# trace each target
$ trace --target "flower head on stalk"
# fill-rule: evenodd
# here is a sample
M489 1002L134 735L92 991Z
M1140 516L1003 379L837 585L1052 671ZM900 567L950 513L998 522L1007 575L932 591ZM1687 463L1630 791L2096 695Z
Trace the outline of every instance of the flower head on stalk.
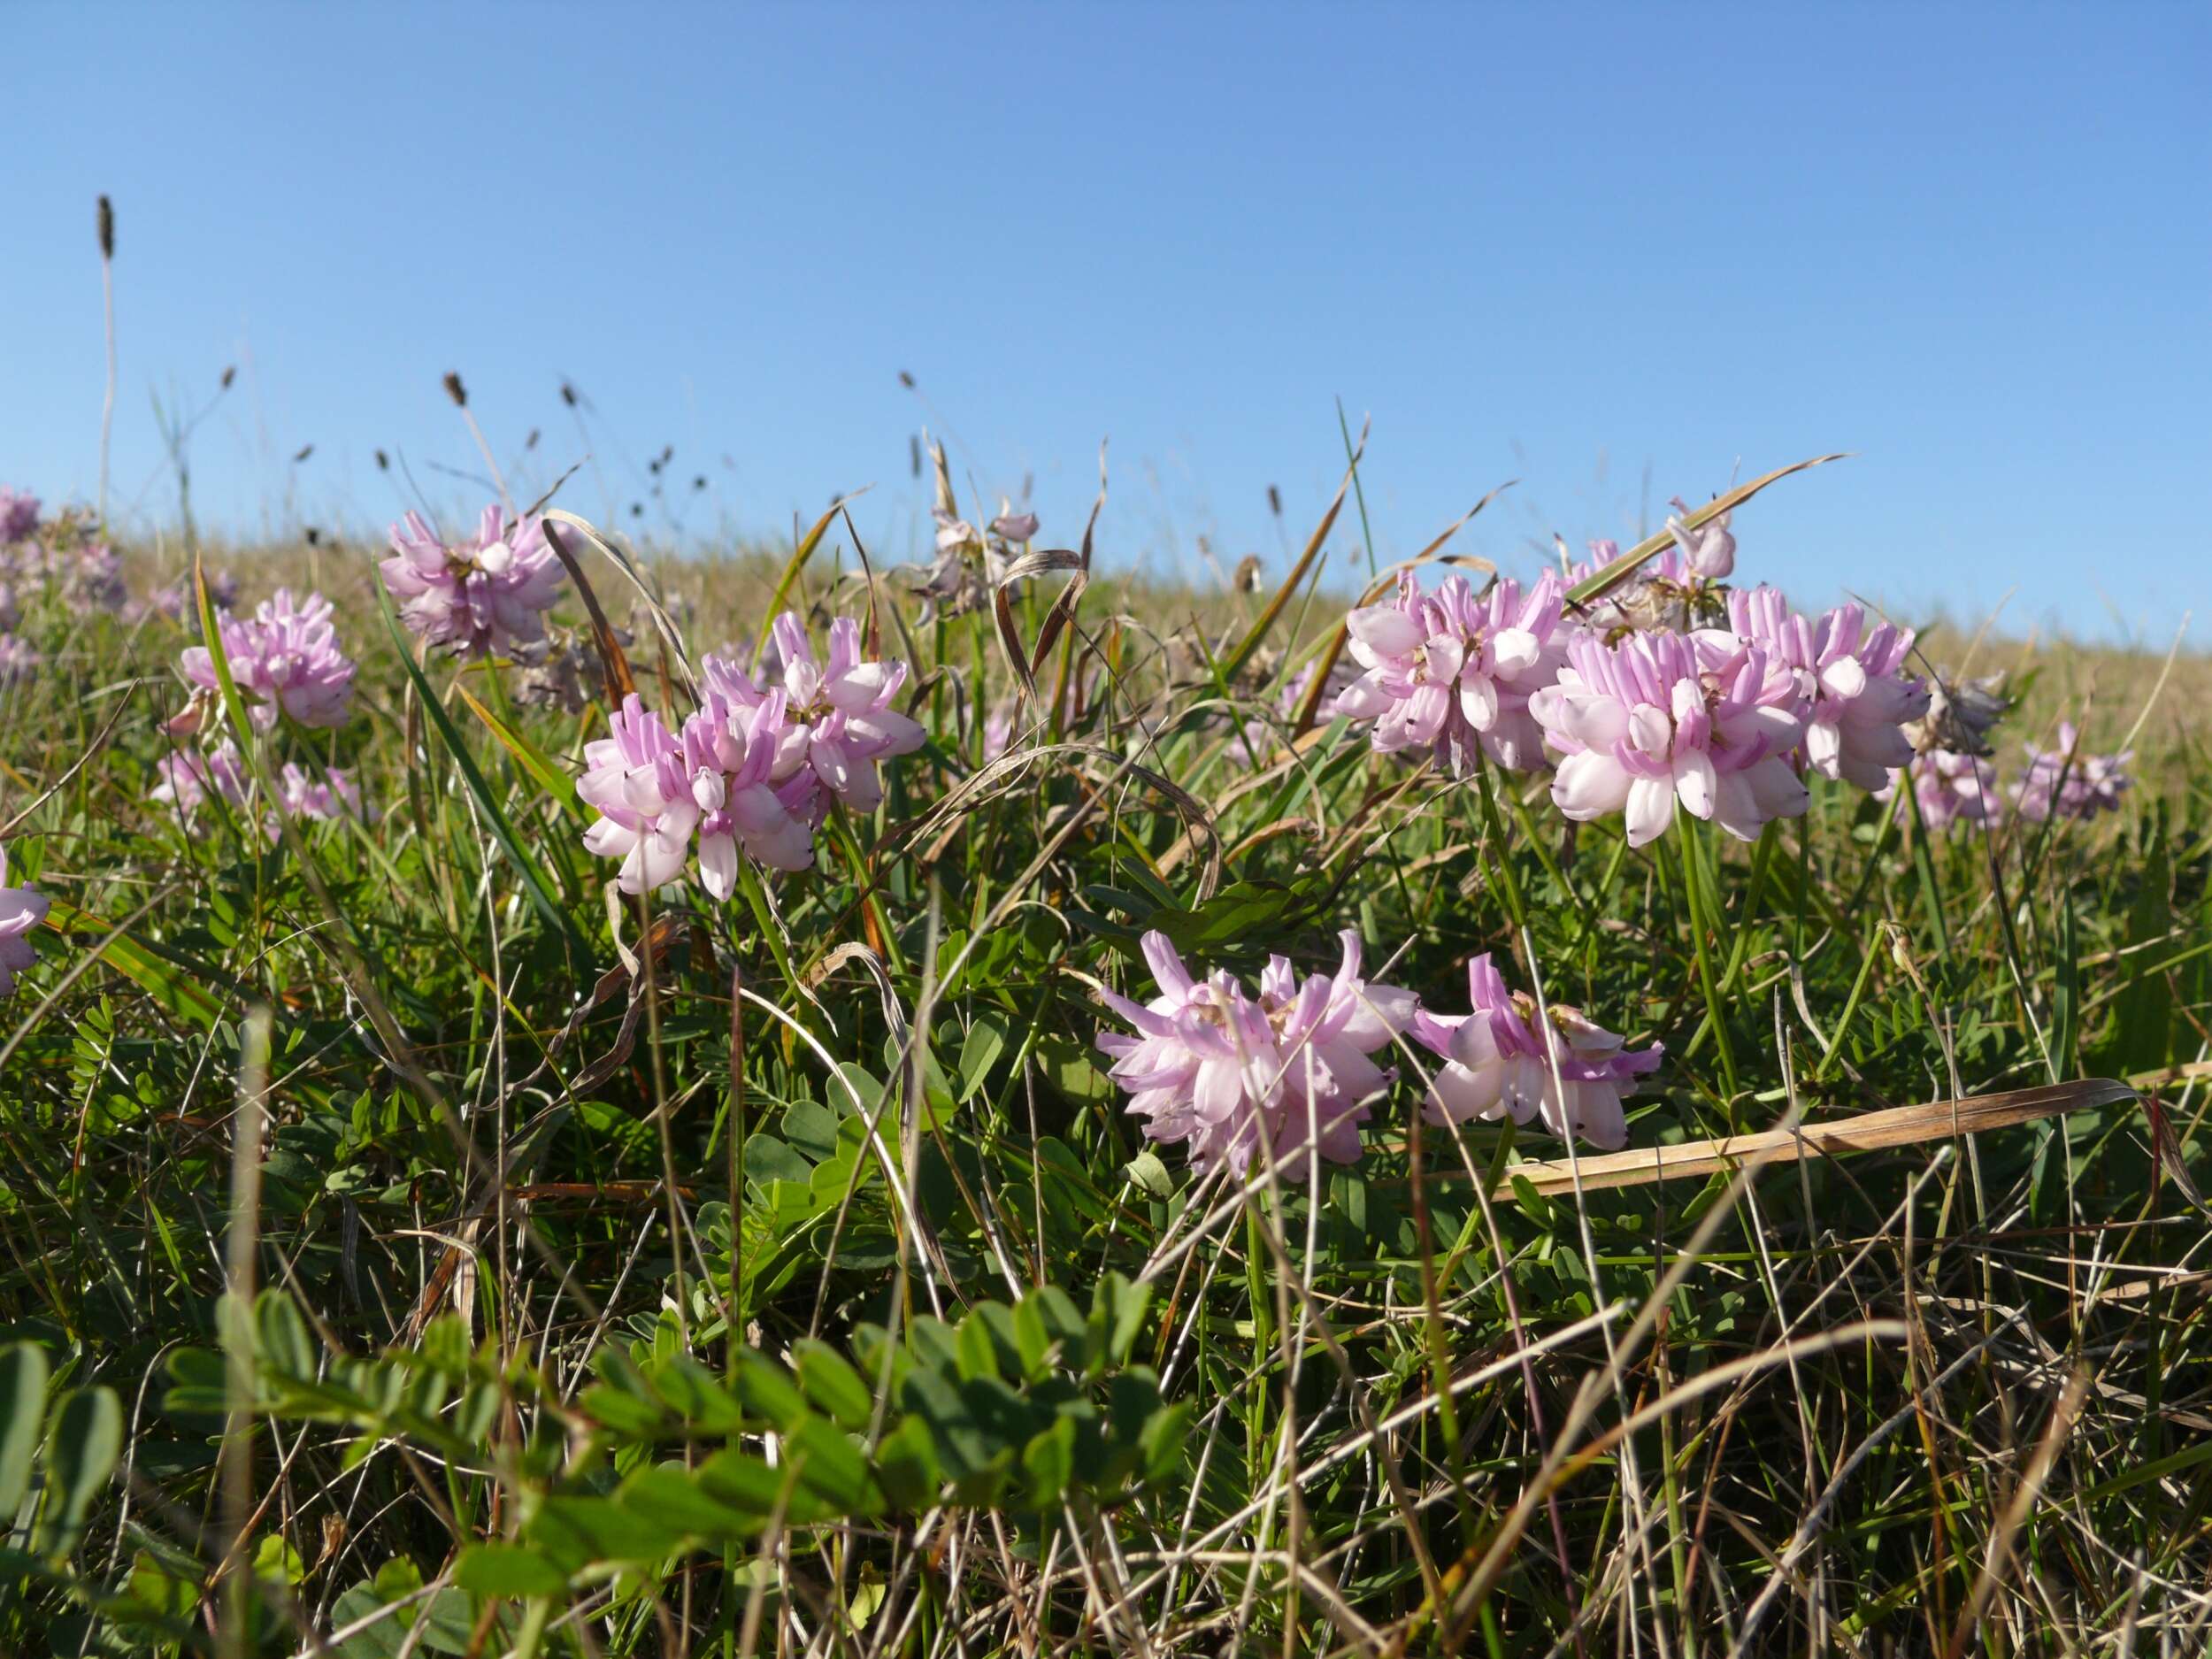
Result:
M1541 733L1530 714L1531 697L1552 682L1565 659L1561 624L1563 586L1548 572L1525 594L1517 581L1501 580L1479 595L1462 575L1448 575L1433 592L1424 592L1410 572L1404 572L1393 599L1352 611L1347 621L1349 649L1364 672L1333 701L1336 713L1374 724L1370 740L1378 753L1429 749L1463 772L1473 766L1477 747L1509 770L1534 770L1543 764Z
M692 795L702 814L697 827L703 885L714 898L726 900L735 888L739 849L763 864L787 871L804 870L813 862L811 779L790 770L780 782L773 775L789 733L783 692L769 693L756 702L733 702L721 692L709 691L706 706L685 722L683 750Z
M1809 766L1832 780L1845 780L1870 791L1886 787L1891 770L1906 764L1914 751L1902 726L1926 715L1931 700L1927 686L1903 668L1914 635L1884 622L1869 630L1862 607L1853 603L1828 611L1816 622L1790 611L1779 591L1763 587L1729 595L1729 616L1736 639L1755 644L1796 676L1805 727L1801 750Z
M419 513L411 511L389 533L393 554L380 565L386 585L398 603L403 620L428 643L460 655L480 657L535 643L545 637L543 614L556 601L565 574L537 518L517 519L498 504L485 507L474 538L446 545Z
M1755 643L1710 649L1679 634L1632 634L1613 646L1586 633L1568 642L1569 665L1531 700L1531 711L1560 759L1551 795L1569 818L1585 822L1624 811L1630 845L1640 847L1659 837L1671 822L1677 800L1695 818L1714 821L1738 839L1754 839L1765 821L1802 814L1809 796L1788 762L1801 737L1796 681Z
M2048 750L2025 745L2030 764L2011 792L2021 816L2038 822L2054 818L2086 819L2119 809L2122 795L2135 781L2125 769L2134 757L2132 749L2108 755L2092 755L2081 750L2078 729L2069 721L2059 722L2055 745Z
M174 805L180 814L188 820L209 797L219 796L235 807L244 807L250 787L242 757L232 739L225 738L210 750L179 749L164 755L155 764L160 782L150 793L150 799Z
M585 744L586 772L578 783L578 795L601 815L584 833L584 846L595 856L622 859L617 883L622 891L634 895L651 891L679 879L684 872L692 831L701 817L680 744L662 721L634 692L610 718L611 736Z
M304 603L296 602L288 588L280 588L249 618L219 618L221 640L234 682L257 729L273 726L280 710L302 725L314 727L342 726L349 718L356 664L337 648L330 600L311 593ZM171 732L183 735L197 730L213 708L219 685L211 656L205 646L193 646L181 654L183 675L196 690L191 707L169 724Z
M1955 822L1994 824L2002 819L2003 809L1994 767L1981 757L1936 748L1916 754L1907 766L1891 772L1887 782L1875 798L1886 802L1893 795L1899 779L1909 776L1924 822L1931 833L1941 833Z
M48 913L49 901L31 886L9 887L5 847L0 844L0 997L12 994L18 977L35 964L35 954L28 936Z
M0 487L0 544L12 544L25 541L36 534L40 523L41 502L35 495L7 487Z
M772 625L789 713L803 738L807 762L825 787L857 812L872 811L883 797L877 764L919 748L927 735L921 725L890 706L908 672L904 662L864 660L858 626L850 617L833 621L827 658L818 661L803 625L795 612L785 612Z
M1394 1076L1370 1058L1403 1031L1416 1012L1411 994L1361 979L1361 944L1356 933L1342 933L1342 958L1337 974L1298 977L1287 958L1271 957L1256 997L1225 970L1194 979L1165 935L1154 931L1141 941L1159 993L1143 1006L1106 990L1104 1002L1136 1034L1101 1030L1096 1045L1115 1060L1110 1074L1131 1096L1127 1108L1154 1141L1186 1143L1194 1169L1225 1167L1241 1177L1256 1155L1275 1160L1285 1179L1303 1179L1310 1155L1343 1164L1357 1161L1369 1102Z
M1619 1149L1628 1141L1622 1102L1663 1059L1660 1045L1629 1051L1619 1035L1601 1028L1575 1008L1555 1003L1540 1012L1532 997L1509 989L1486 953L1469 962L1470 1013L1440 1016L1422 1009L1412 1019L1409 1034L1442 1061L1432 1076L1423 1113L1432 1124L1457 1125L1476 1118L1494 1119L1509 1112L1517 1125L1536 1118L1562 1139L1578 1134L1602 1149Z
M42 655L27 641L15 634L0 632L0 689L27 683L34 678L43 663Z

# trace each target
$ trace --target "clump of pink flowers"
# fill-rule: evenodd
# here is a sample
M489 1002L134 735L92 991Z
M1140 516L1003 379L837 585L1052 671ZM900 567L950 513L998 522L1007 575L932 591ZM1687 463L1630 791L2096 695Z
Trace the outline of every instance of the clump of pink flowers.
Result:
M1624 812L1630 845L1645 846L1667 830L1678 799L1689 813L1748 841L1771 818L1800 816L1808 806L1808 790L1789 763L1802 734L1796 680L1756 644L1730 641L1724 648L1675 634L1632 634L1613 647L1586 633L1569 641L1569 666L1532 698L1531 711L1561 759L1551 791L1555 804L1568 818L1581 822Z
M586 847L598 856L623 859L618 882L626 892L648 892L682 876L692 836L697 834L703 884L718 899L733 891L738 852L785 872L806 869L813 861L813 837L834 799L858 811L872 811L883 798L879 764L922 745L925 728L891 705L907 674L905 664L864 658L858 626L849 618L833 622L827 657L818 660L800 618L787 612L771 628L772 657L759 680L730 658L709 656L703 662L703 703L675 732L633 695L611 720L611 736L587 745L580 795L601 814L586 835Z
M12 633L0 633L0 689L27 683L35 677L43 660L42 654L27 641Z
M1764 587L1730 594L1729 614L1735 638L1759 645L1770 658L1794 673L1800 688L1803 758L1815 772L1870 791L1885 788L1891 771L1910 761L1914 746L1901 727L1927 715L1931 700L1930 687L1903 667L1915 635L1885 622L1868 629L1862 607L1853 603L1828 611L1816 622L1790 611L1779 591Z
M0 485L0 544L12 544L25 541L35 534L39 526L42 503L36 495Z
M1562 1139L1578 1135L1603 1149L1618 1149L1628 1141L1623 1101L1663 1060L1659 1044L1631 1051L1620 1035L1604 1030L1573 1007L1551 1002L1541 1010L1526 993L1510 992L1486 952L1468 963L1470 1011L1463 1015L1436 1015L1422 1008L1411 1021L1410 1035L1441 1061L1432 1075L1424 1110L1428 1121L1448 1126L1509 1114L1517 1125L1537 1118Z
M1947 749L1933 749L1915 755L1906 766L1892 773L1885 787L1877 792L1877 798L1886 802L1893 795L1899 778L1909 776L1925 827L1932 833L1940 833L1955 822L1993 825L2002 818L2003 810L1995 769L1984 758Z
M1342 933L1342 962L1334 976L1310 974L1302 983L1288 959L1271 958L1256 996L1225 970L1194 979L1165 935L1153 931L1141 941L1159 993L1145 1005L1104 990L1104 1001L1137 1034L1101 1031L1096 1045L1115 1060L1110 1075L1132 1095L1128 1108L1154 1141L1185 1143L1194 1168L1246 1173L1256 1155L1273 1160L1285 1178L1302 1179L1310 1152L1338 1164L1356 1162L1361 1153L1361 1125L1395 1074L1370 1057L1390 1045L1415 1016L1416 1002L1409 993L1361 979L1361 942L1352 932Z
M0 997L12 994L18 977L34 965L36 956L28 934L42 922L49 910L49 901L30 886L9 887L5 847L0 843Z
M174 749L157 762L156 772L161 781L150 793L150 799L171 805L188 821L209 799L219 797L241 810L248 804L253 781L235 742L227 737L208 749ZM334 821L349 817L367 824L373 818L351 776L343 769L331 766L319 779L295 762L287 762L276 780L276 799L262 826L272 841L280 837L279 814L296 819Z
M2119 808L2122 795L2133 785L2133 778L2124 770L2133 758L2133 750L2107 755L2086 754L2080 747L2080 733L2070 721L2059 723L2055 747L2045 750L2027 744L2028 767L2011 792L2021 816L2038 822L2054 818L2087 819Z
M1423 591L1410 572L1404 572L1393 600L1354 610L1348 619L1349 649L1364 672L1334 699L1334 711L1354 720L1374 722L1371 742L1378 753L1426 749L1463 772L1473 766L1477 748L1510 771L1533 770L1544 764L1541 733L1531 713L1531 697L1555 680L1565 657L1562 625L1563 586L1548 572L1525 594L1515 580L1499 580L1479 594L1459 574L1449 575L1432 591Z
M389 531L393 554L380 567L406 624L430 645L475 657L535 644L545 638L543 616L558 596L564 572L537 518L517 519L498 504L485 507L474 537L447 545L418 512L411 511Z
M349 717L356 664L337 647L331 602L318 593L296 602L288 588L280 588L249 618L222 618L218 626L232 675L257 729L273 727L280 711L304 726L342 726ZM206 646L193 646L183 651L180 668L196 692L190 707L169 724L173 733L187 734L200 728L215 707L218 685L212 657Z

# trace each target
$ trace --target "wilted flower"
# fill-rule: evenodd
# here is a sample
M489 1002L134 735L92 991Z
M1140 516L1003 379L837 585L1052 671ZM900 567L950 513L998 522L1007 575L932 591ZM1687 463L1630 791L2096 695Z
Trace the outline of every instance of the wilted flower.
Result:
M239 693L250 705L253 724L265 730L274 725L279 710L307 726L337 726L348 720L356 664L336 647L331 602L318 593L298 604L288 588L280 588L272 599L261 603L251 619L220 618L219 624L223 646ZM211 706L219 685L209 649L196 645L184 650L180 663L187 680L197 688L193 708L170 723L170 731L182 735L196 729Z
M1801 696L1802 751L1807 763L1826 778L1846 780L1869 791L1885 788L1891 771L1909 762L1913 746L1900 727L1926 713L1931 695L1925 685L1902 670L1914 634L1885 623L1867 631L1862 607L1853 603L1827 612L1816 623L1790 611L1779 591L1765 587L1729 595L1729 614L1737 638L1760 645L1772 660L1795 672Z
M443 543L419 514L411 511L389 532L394 554L380 563L384 580L409 626L430 643L459 655L480 656L534 642L545 637L542 615L557 600L564 572L538 518L517 519L495 503L484 509L474 539L449 546Z
M2119 808L2121 796L2135 781L2124 769L2132 760L2132 749L2111 755L2091 755L2079 750L2079 733L2070 722L2061 721L2056 731L2057 745L2045 751L2025 745L2030 758L2026 772L2011 790L2016 805L2024 817L2039 822L2054 817L2086 819Z
M0 486L0 545L23 541L35 533L40 522L41 503L36 495Z
M1939 672L1931 685L1931 708L1920 720L1907 727L1907 734L1919 751L1942 749L1985 757L1994 751L1989 735L2013 703L2004 689L2004 677L2001 672L1976 680L1954 681Z
M28 935L46 916L50 902L32 887L12 887L7 885L7 863L4 845L0 843L0 997L12 994L18 976L33 967L36 957Z
M1263 1148L1288 1179L1303 1179L1309 1146L1329 1161L1348 1164L1361 1156L1360 1125L1370 1115L1368 1103L1394 1076L1368 1057L1403 1032L1416 1011L1411 994L1360 979L1360 940L1348 931L1341 935L1344 957L1335 976L1310 975L1300 985L1288 959L1271 957L1256 999L1225 970L1194 981L1164 933L1148 933L1141 943L1160 993L1142 1007L1110 991L1102 993L1110 1009L1137 1030L1134 1037L1102 1030L1096 1045L1116 1060L1110 1075L1132 1095L1128 1107L1152 1141L1187 1143L1191 1165L1204 1171L1224 1164L1241 1176Z
M1941 833L1955 821L1993 824L2003 817L1995 769L1982 758L1938 748L1916 754L1907 767L1892 772L1886 786L1877 793L1877 800L1890 800L1900 777L1909 774L1924 822L1931 833Z
M1787 760L1801 738L1795 679L1755 644L1741 644L1723 656L1676 634L1638 634L1610 647L1592 634L1578 635L1568 643L1570 665L1532 699L1531 711L1562 758L1551 789L1555 803L1567 818L1584 822L1624 810L1629 844L1643 847L1669 827L1677 798L1694 817L1714 821L1739 839L1754 839L1765 821L1803 813L1809 795Z
M585 744L585 772L578 784L578 795L602 815L583 834L584 846L595 856L623 859L617 883L622 891L634 895L656 889L680 878L684 869L691 833L701 816L678 741L634 692L610 718L611 737Z
M987 527L990 536L1003 543L1015 544L1025 543L1033 539L1040 524L1039 517L1033 511L1014 512L1010 501L1002 498L1002 512L992 520Z
M12 633L0 633L0 688L26 683L33 678L43 661L42 655L29 641Z
M1555 680L1564 659L1560 627L1563 589L1559 579L1547 572L1524 595L1517 581L1500 580L1479 595L1461 575L1448 575L1433 593L1423 592L1410 572L1404 572L1394 600L1354 610L1348 618L1349 649L1365 672L1334 700L1335 712L1356 720L1374 720L1371 744L1379 754L1425 748L1462 772L1472 765L1477 744L1502 766L1532 771L1543 764L1541 733L1529 711L1531 696Z
M1685 573L1710 581L1724 581L1733 573L1737 543L1729 527L1732 514L1725 511L1692 530L1685 522L1694 510L1678 495L1671 501L1680 517L1669 517L1664 525L1680 554Z
M1540 1012L1531 996L1509 990L1486 952L1468 963L1471 1012L1462 1017L1417 1011L1409 1033L1443 1062L1432 1075L1424 1112L1430 1122L1454 1125L1509 1113L1517 1125L1536 1117L1562 1139L1578 1133L1598 1148L1616 1150L1627 1143L1622 1101L1663 1059L1660 1045L1628 1051L1620 1036L1599 1027L1575 1008L1552 1002Z

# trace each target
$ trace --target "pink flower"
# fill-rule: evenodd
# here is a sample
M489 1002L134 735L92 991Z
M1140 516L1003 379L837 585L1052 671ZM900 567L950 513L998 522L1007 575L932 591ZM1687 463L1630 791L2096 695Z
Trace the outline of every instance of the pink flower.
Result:
M451 546L444 545L421 516L412 511L389 532L394 555L380 563L384 580L409 626L430 644L472 657L537 642L546 637L542 615L557 599L564 572L537 518L514 519L498 504L485 507L474 538Z
M128 590L120 557L105 543L96 543L81 547L63 573L63 594L72 610L81 615L121 612L128 600Z
M279 710L306 726L337 726L349 719L355 665L336 646L331 602L317 593L297 604L288 588L280 588L248 619L221 618L219 626L233 677L257 729L273 726ZM181 653L184 676L201 692L195 704L207 705L218 689L212 658L205 646L194 646ZM189 710L170 726L179 732L197 729Z
M12 544L24 541L35 534L40 522L41 501L34 494L0 486L0 544Z
M1165 935L1154 931L1141 941L1160 994L1142 1007L1110 991L1102 993L1109 1007L1136 1031L1134 1037L1102 1030L1096 1045L1116 1060L1110 1075L1132 1095L1128 1106L1152 1141L1187 1143L1192 1167L1203 1171L1223 1164L1242 1176L1257 1151L1275 1160L1286 1179L1303 1179L1310 1148L1335 1164L1356 1162L1369 1103L1395 1076L1368 1057L1390 1044L1415 1016L1412 995L1360 979L1361 946L1356 933L1344 933L1342 963L1335 976L1310 975L1300 985L1288 959L1274 956L1264 971L1256 999L1225 970L1194 981Z
M36 957L28 935L47 915L50 902L32 887L8 887L5 847L0 844L0 997L12 994L18 977L34 965Z
M373 815L365 807L357 787L346 770L330 766L319 782L296 763L286 763L277 780L280 808L288 816L331 822L348 816L365 823L373 820Z
M1801 737L1795 680L1753 643L1723 653L1677 634L1637 634L1610 648L1592 634L1577 635L1567 646L1571 664L1531 700L1531 711L1562 758L1551 789L1555 803L1569 818L1583 822L1624 811L1630 845L1645 846L1669 827L1677 799L1694 817L1717 822L1736 837L1753 840L1768 819L1802 814L1809 795L1787 760Z
M1737 543L1729 527L1731 514L1724 511L1694 529L1688 529L1684 522L1693 510L1678 495L1671 502L1681 516L1668 518L1664 526L1672 537L1681 562L1679 572L1663 572L1678 580L1688 575L1711 581L1725 580L1733 572Z
M1377 753L1428 749L1462 772L1472 765L1477 743L1498 764L1513 770L1535 770L1543 764L1541 733L1529 713L1532 696L1554 681L1564 660L1561 625L1563 588L1558 578L1547 572L1524 596L1517 582L1500 580L1479 595L1460 575L1448 576L1433 593L1425 593L1408 571L1401 573L1394 600L1354 610L1348 619L1349 649L1365 672L1335 698L1335 712L1353 719L1375 721L1371 741Z
M42 654L28 641L12 633L0 633L0 689L27 683L35 676L43 661Z
M583 834L584 846L595 856L623 859L617 882L622 891L635 895L653 890L678 879L684 871L691 833L701 816L680 744L661 720L634 692L610 718L611 736L585 744L586 772L578 783L578 795L602 815Z
M877 763L918 749L926 737L923 726L890 706L907 673L905 663L863 661L857 623L843 617L833 621L827 662L818 664L803 626L796 613L786 612L773 624L772 634L780 658L790 718L803 733L807 761L823 785L856 811L872 811L882 798Z
M770 693L756 703L733 702L721 692L710 691L706 707L687 719L681 735L693 800L702 813L697 827L703 884L716 899L726 899L734 889L739 849L759 863L785 871L801 871L811 865L814 793L811 775L790 772L780 783L772 776L789 732L783 692ZM728 665L710 657L709 663L727 672Z
M162 782L150 793L151 800L173 803L182 816L189 819L210 795L219 795L235 807L244 807L250 787L242 757L233 741L227 738L211 751L176 749L164 756L155 765Z
M1002 498L1002 513L991 520L987 528L991 536L1004 543L1025 544L1034 538L1041 521L1033 511L1014 512L1010 502Z
M155 591L150 599L150 609L168 618L196 626L197 600L189 573ZM238 594L237 579L229 572L217 572L207 575L211 603L219 616L234 609Z
M1912 743L1900 726L1922 718L1930 710L1930 688L1903 668L1914 635L1884 623L1867 632L1863 608L1853 603L1829 611L1816 623L1791 611L1779 591L1763 587L1729 595L1729 613L1736 637L1762 646L1770 659L1795 672L1802 700L1801 713L1806 723L1801 749L1808 764L1828 779L1843 779L1870 791L1886 787L1890 772L1911 759Z
M2091 755L2079 750L2079 733L2070 722L2062 721L2058 725L2056 747L2046 751L2025 745L2030 759L2026 772L2012 790L2013 799L2024 818L2041 822L2053 817L2085 819L2119 809L2121 795L2133 785L2133 779L2123 769L2132 760L2132 749L2112 755Z
M1892 772L1884 788L1877 792L1877 799L1889 801L1901 777L1909 774L1923 818L1930 833L1941 833L1955 821L1993 824L2003 817L1995 770L1985 759L1939 748L1916 754L1906 768Z
M1660 1045L1630 1052L1617 1034L1601 1029L1573 1007L1548 1004L1548 1022L1527 994L1509 992L1487 952L1468 963L1471 1011L1464 1016L1439 1016L1422 1009L1414 1017L1409 1033L1443 1062L1433 1073L1424 1112L1429 1122L1451 1125L1510 1114L1517 1125L1538 1117L1555 1135L1578 1134L1601 1149L1618 1149L1628 1141L1622 1101L1663 1059Z

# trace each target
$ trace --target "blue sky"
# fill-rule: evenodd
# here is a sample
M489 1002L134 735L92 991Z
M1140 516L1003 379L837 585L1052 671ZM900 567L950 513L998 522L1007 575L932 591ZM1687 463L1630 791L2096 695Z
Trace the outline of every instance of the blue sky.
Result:
M150 524L174 511L151 400L198 407L228 364L240 374L191 442L195 506L228 528L381 525L401 503L372 454L388 449L442 511L462 507L482 463L438 385L455 368L521 490L586 457L564 503L626 524L664 443L676 503L641 527L773 531L866 483L858 524L880 557L916 546L926 494L908 474L909 437L926 423L947 437L962 484L1015 495L1031 476L1048 542L1075 538L1110 438L1105 557L1192 571L1302 541L1342 470L1335 400L1375 421L1364 482L1381 555L1410 553L1494 484L1520 480L1463 545L1524 567L1555 529L1578 545L1774 465L1832 449L1857 458L1785 483L1738 515L1743 565L1813 603L1848 588L1916 613L2012 600L2008 619L2164 641L2183 609L2212 613L2212 12L2200 5L1792 7L972 6L890 8L10 8L9 244L0 262L0 474L58 499L95 488L104 353L92 198L111 192L119 218L116 497ZM590 401L583 433L557 396L565 376Z

